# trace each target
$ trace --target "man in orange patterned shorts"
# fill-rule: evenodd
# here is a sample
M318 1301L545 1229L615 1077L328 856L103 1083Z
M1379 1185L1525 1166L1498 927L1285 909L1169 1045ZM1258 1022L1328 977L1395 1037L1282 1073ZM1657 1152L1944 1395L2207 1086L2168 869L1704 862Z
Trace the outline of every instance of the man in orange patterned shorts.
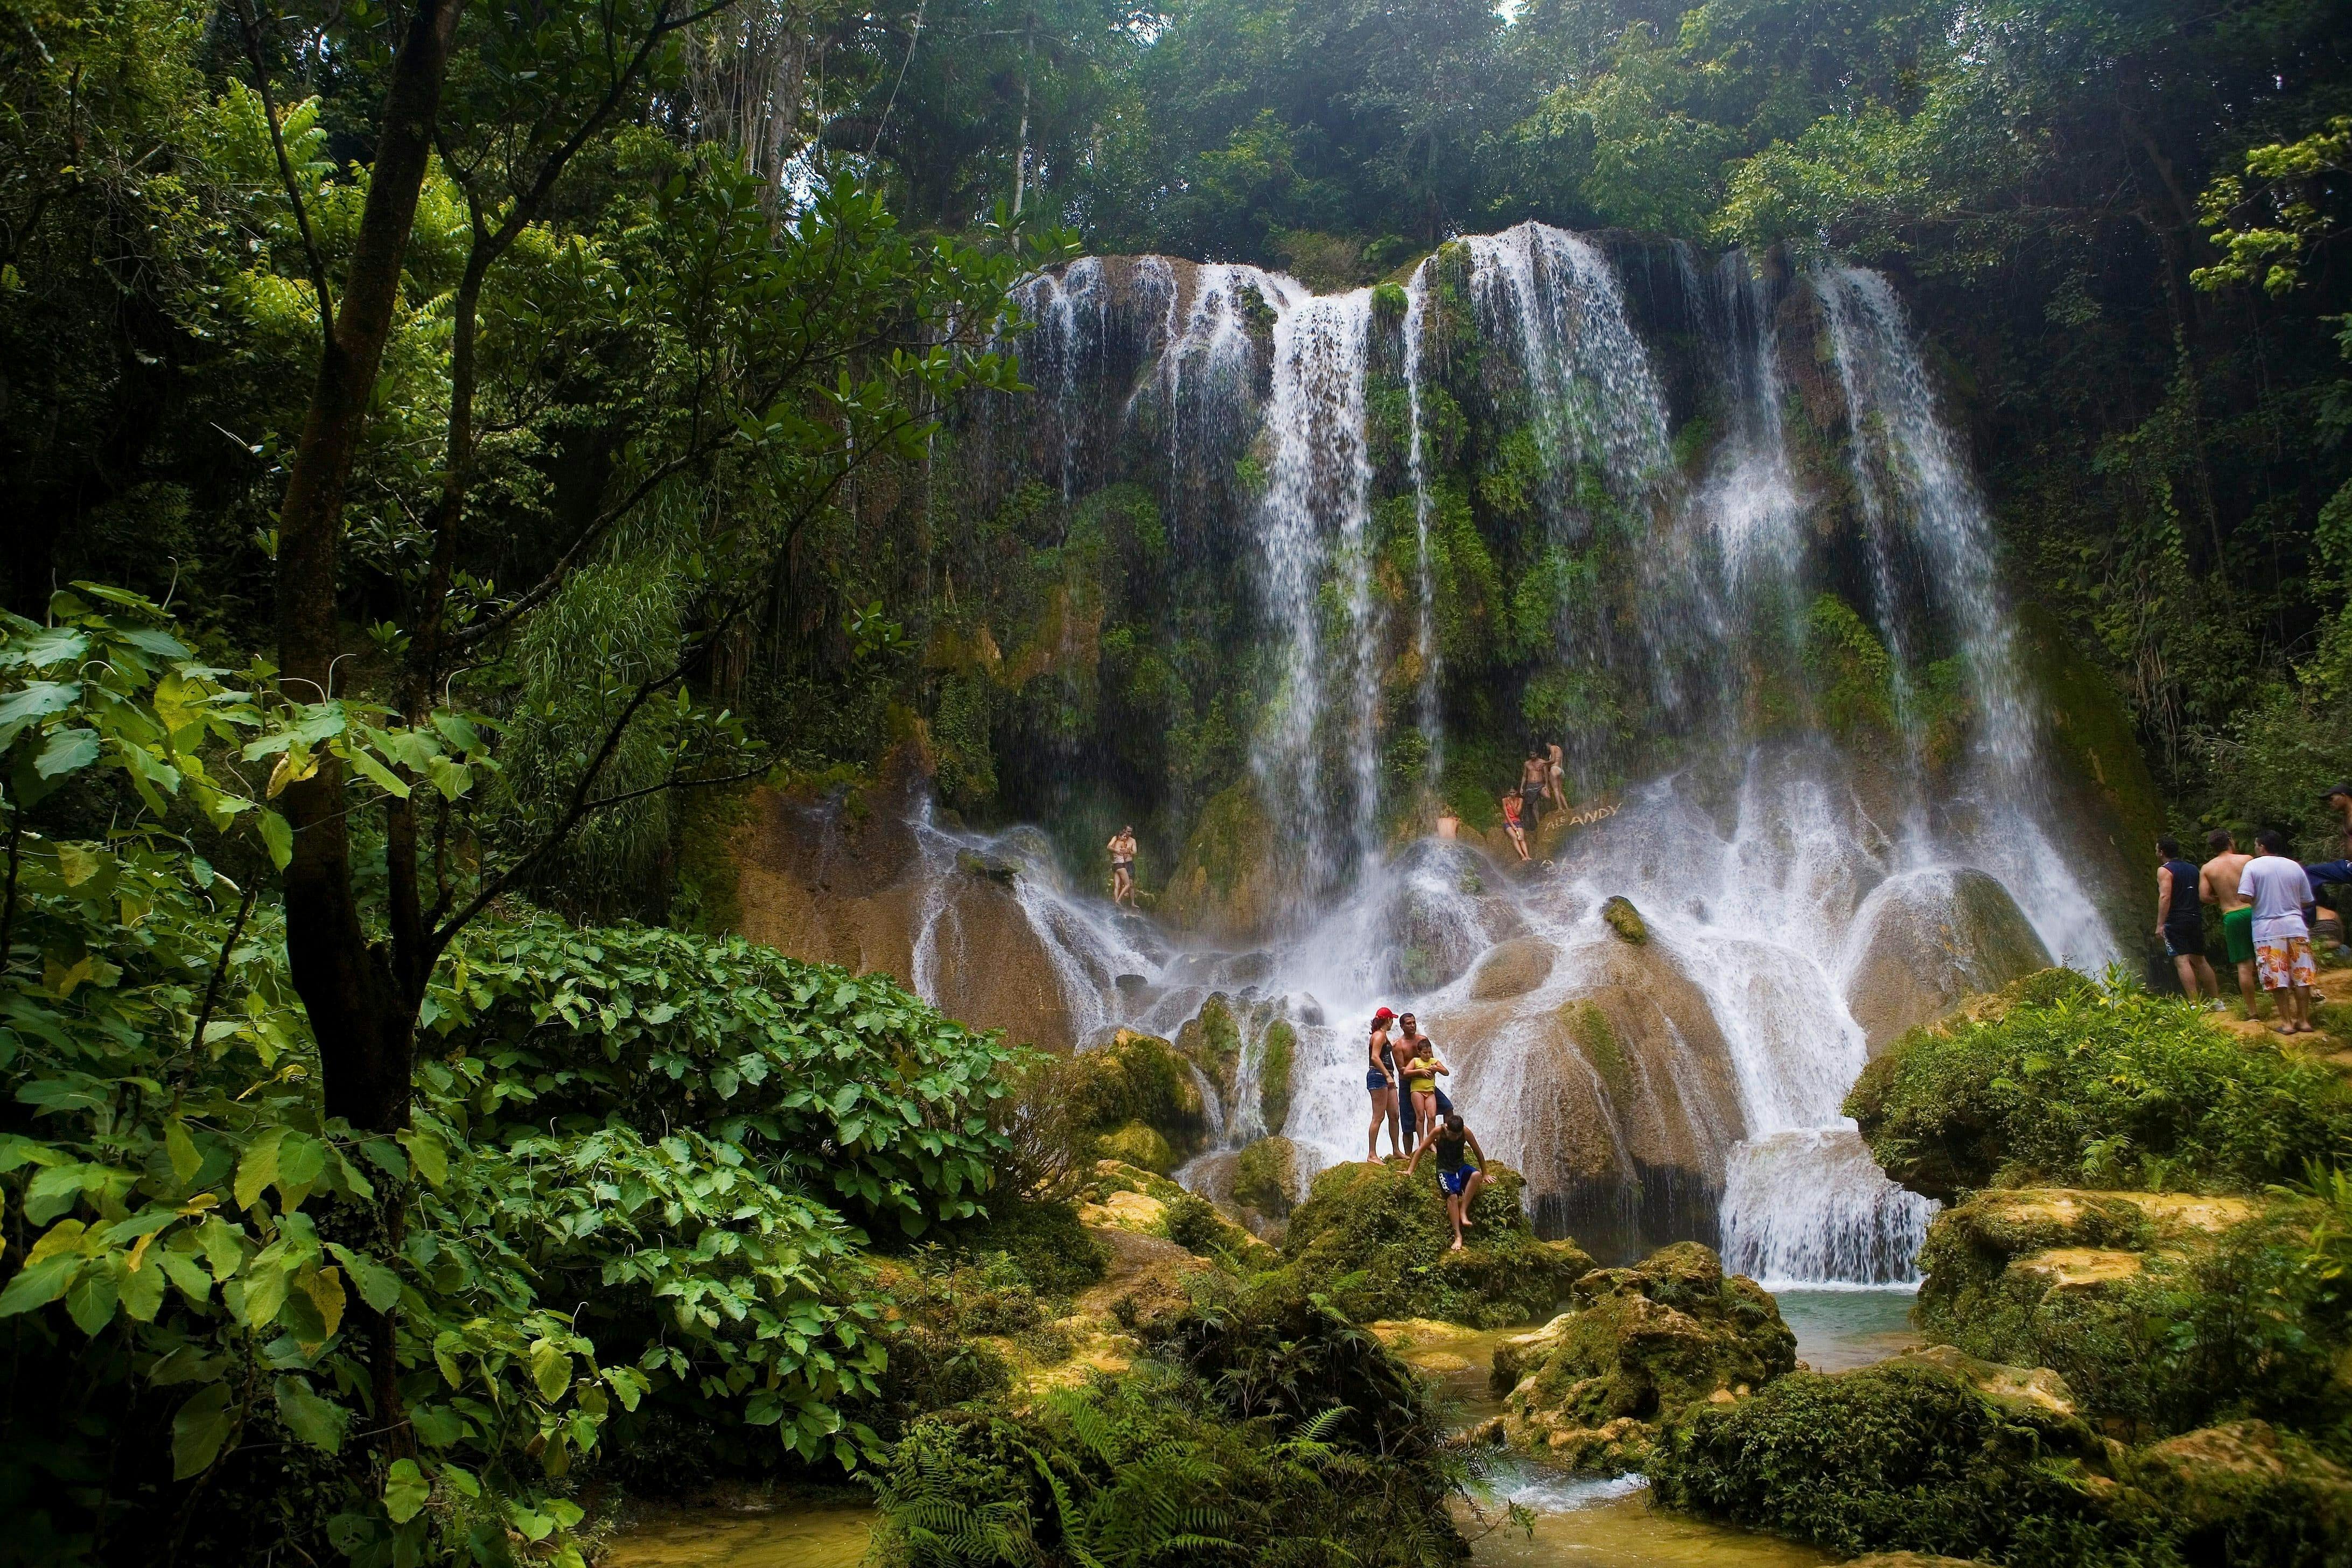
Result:
M2310 883L2301 863L2284 857L2285 840L2276 830L2264 830L2256 838L2262 853L2245 866L2240 879L2240 894L2251 902L2253 913L2252 934L2261 984L2273 994L2279 1021L2275 1032L2284 1035L2312 1032L2310 991L2316 974L2303 909L2313 898Z

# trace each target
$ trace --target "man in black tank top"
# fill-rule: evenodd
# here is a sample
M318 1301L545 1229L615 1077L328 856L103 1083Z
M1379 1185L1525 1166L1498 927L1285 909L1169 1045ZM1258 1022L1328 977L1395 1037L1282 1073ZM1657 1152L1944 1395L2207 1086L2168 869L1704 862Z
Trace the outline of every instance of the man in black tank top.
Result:
M2184 858L2178 841L2165 837L2157 842L2161 860L2158 872L2158 894L2156 933L2173 962L2184 994L2193 1001L2219 1001L2219 983L2206 957L2199 867Z

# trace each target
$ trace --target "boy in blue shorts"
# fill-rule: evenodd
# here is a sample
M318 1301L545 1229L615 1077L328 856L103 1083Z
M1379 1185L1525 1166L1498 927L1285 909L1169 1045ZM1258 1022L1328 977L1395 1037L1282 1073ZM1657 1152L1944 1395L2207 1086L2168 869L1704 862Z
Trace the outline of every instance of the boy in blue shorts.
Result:
M1486 1158L1474 1135L1467 1133L1462 1116L1448 1113L1435 1136L1423 1141L1415 1150L1407 1175L1416 1173L1423 1153L1434 1150L1441 1187L1446 1195L1447 1213L1454 1230L1453 1250L1464 1250L1463 1230L1473 1226L1468 1215L1472 1202L1487 1179L1483 1170L1466 1163L1465 1149L1483 1166Z

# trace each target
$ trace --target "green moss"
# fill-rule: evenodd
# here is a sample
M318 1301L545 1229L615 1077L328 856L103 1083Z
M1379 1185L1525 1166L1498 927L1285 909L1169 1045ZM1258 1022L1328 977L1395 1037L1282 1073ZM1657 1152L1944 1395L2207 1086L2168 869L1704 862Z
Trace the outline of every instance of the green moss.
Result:
M1601 912L1601 918L1620 939L1636 946L1644 945L1648 940L1647 928L1638 910L1628 899L1622 896L1611 896L1603 904Z
M1164 1175L1171 1174L1181 1162L1167 1139L1160 1131L1138 1120L1095 1139L1097 1157L1118 1161Z
M1506 1166L1489 1163L1490 1182L1474 1203L1468 1247L1455 1254L1433 1163L1412 1176L1399 1161L1377 1164L1346 1163L1318 1173L1307 1199L1293 1215L1283 1241L1283 1256L1313 1288L1330 1290L1345 1310L1360 1320L1420 1316L1488 1327L1527 1322L1548 1317L1567 1300L1574 1281L1591 1268L1591 1258L1570 1243L1538 1243L1519 1205L1525 1179Z
M688 791L677 809L676 860L677 882L667 921L677 929L710 936L733 931L742 923L739 889L740 868L734 853L734 837L750 813L751 790L747 787L734 790Z
M1582 1050L1585 1058L1613 1092L1623 1094L1631 1085L1631 1068L1620 1041L1605 1013L1594 1003L1589 1000L1563 1005L1559 1016Z
M1266 1026L1262 1043L1260 1106L1263 1125L1271 1131L1279 1132L1286 1123L1290 1104L1292 1063L1296 1046L1296 1031L1287 1020L1276 1018Z
M1234 1172L1233 1193L1234 1200L1274 1220L1286 1217L1293 1209L1297 1152L1295 1145L1287 1139L1270 1136L1249 1144L1238 1156Z
M1125 1031L1112 1042L1072 1055L1059 1071L1056 1089L1072 1129L1112 1141L1130 1136L1137 1127L1162 1141L1156 1144L1145 1140L1119 1157L1149 1168L1168 1169L1198 1149L1205 1131L1204 1108L1187 1066L1170 1042ZM1133 1159L1139 1151L1150 1158Z
M1633 1268L1593 1269L1573 1286L1574 1310L1496 1355L1495 1382L1507 1388L1507 1428L1517 1442L1539 1443L1570 1467L1614 1474L1641 1466L1659 1423L1696 1401L1748 1393L1795 1369L1795 1342L1770 1296L1748 1279L1725 1277L1715 1253L1694 1242L1662 1248Z
M1834 1375L1798 1373L1779 1379L1754 1397L1727 1405L1696 1405L1669 1420L1651 1457L1649 1473L1656 1497L1666 1505L1810 1542L1841 1556L1905 1550L2050 1568L2131 1568L2177 1563L2170 1529L2162 1519L2082 1482L2107 1468L2098 1438L2081 1420L2019 1402L1995 1402L1955 1373L1906 1361Z
M1897 732L1893 688L1894 662L1879 637L1867 623L1834 594L1824 592L1816 597L1805 615L1802 658L1823 721L1838 735L1850 738L1866 728L1888 736Z
M1015 1268L1031 1289L1046 1297L1067 1297L1102 1280L1107 1266L1101 1245L1079 1221L1071 1204L1030 1202L1008 1197L992 1198L988 1218L958 1226L950 1234L950 1247L959 1256L974 1259L1001 1255Z
M1402 321L1410 307L1410 298L1406 289L1399 281L1384 281L1373 287L1371 303L1376 317L1385 324L1394 324Z

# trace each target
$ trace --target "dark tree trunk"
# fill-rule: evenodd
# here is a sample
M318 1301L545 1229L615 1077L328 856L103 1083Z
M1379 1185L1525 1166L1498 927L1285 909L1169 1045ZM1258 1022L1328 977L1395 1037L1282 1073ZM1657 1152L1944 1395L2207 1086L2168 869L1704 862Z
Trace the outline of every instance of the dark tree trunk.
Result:
M296 695L315 700L329 696L340 642L337 597L339 545L344 492L398 300L403 264L430 153L451 41L460 8L457 0L423 0L394 60L362 223L294 457L280 520L278 573L279 660L284 684ZM416 988L394 972L391 954L369 942L352 885L345 795L341 763L328 756L311 777L286 789L282 802L296 834L284 879L289 964L318 1041L326 1111L372 1131L397 1129L407 1122Z

